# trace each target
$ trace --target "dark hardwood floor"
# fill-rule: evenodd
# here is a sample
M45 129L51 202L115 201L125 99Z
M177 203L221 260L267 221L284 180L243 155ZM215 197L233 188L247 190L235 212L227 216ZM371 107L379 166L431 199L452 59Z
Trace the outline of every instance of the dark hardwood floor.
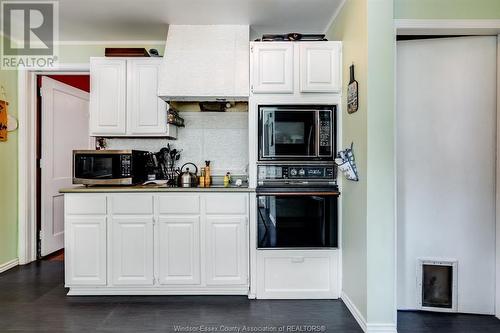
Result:
M325 332L358 333L362 331L341 300L250 300L241 296L167 296L67 297L63 284L64 270L62 261L43 260L29 265L14 268L0 275L0 332L154 332L180 332L176 327L195 327L208 329L223 326L226 332L237 332L230 327L277 328L285 325L285 332L292 332L294 327L286 328L291 325L318 325L324 327ZM444 314L409 312L400 312L398 316L398 333L408 333L487 332L500 332L500 321L491 316L451 315Z

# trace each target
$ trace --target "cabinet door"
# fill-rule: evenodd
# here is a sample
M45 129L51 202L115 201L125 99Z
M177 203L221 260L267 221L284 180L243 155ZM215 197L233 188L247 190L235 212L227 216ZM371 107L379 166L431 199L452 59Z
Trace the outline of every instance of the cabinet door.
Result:
M90 103L90 135L99 135L103 136L122 135L126 135L126 60L122 59L113 59L91 58L90 63L90 78L91 82Z
M110 236L111 246L111 267L112 281L114 285L152 285L154 276L153 263L153 244L154 240L153 235L153 226L154 222L153 217L112 217Z
M341 69L341 54L340 56L341 44L338 42L304 42L299 44L300 50L300 92L327 92L332 93L341 91L340 71Z
M206 253L207 285L219 285L244 284L248 283L248 264L247 231L247 217L243 216L206 216Z
M200 271L200 227L199 216L177 216L161 217L160 215L158 227L158 255L157 253L159 272L159 282L166 285L171 284L200 284L201 280Z
M128 123L127 134L132 135L166 135L167 127L167 119L166 102L158 97L158 89L159 71L161 62L161 58L137 59L128 60L127 69L127 79L128 83L127 87L128 105L127 103L128 117Z
M65 223L65 254L66 258L65 265L65 284L68 286L83 285L106 285L107 281L106 268L106 216L67 216Z
M267 42L265 43L256 43L252 45L253 60L252 93L293 93L294 78L293 75L293 44L284 42Z

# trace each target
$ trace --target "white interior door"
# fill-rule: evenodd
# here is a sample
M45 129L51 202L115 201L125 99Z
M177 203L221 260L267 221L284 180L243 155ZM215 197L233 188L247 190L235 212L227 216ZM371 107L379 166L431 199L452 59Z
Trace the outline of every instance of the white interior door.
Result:
M89 93L43 76L42 81L41 139L41 158L41 253L43 257L64 247L64 204L63 195L58 192L60 188L72 186L72 149L86 149L90 147L89 128Z
M494 314L495 282L495 184L496 175L497 43L496 37L461 37L407 41L399 41L397 47L397 141L398 275L398 308L403 309L418 309L417 296L420 291L416 284L417 258L458 260L458 293L457 312Z

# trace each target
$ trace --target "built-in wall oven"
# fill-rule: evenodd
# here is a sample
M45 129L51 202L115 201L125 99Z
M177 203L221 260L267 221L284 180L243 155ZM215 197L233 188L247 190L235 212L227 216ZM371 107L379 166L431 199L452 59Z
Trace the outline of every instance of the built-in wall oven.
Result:
M259 249L295 249L338 248L338 199L340 194L335 182L335 168L329 164L318 165L304 164L279 164L275 165L258 165L257 210L258 225L257 229Z
M258 130L259 162L272 161L333 161L333 157L335 153L335 130L336 125L335 118L335 114L336 106L294 105L282 105L278 106L259 106L259 123Z

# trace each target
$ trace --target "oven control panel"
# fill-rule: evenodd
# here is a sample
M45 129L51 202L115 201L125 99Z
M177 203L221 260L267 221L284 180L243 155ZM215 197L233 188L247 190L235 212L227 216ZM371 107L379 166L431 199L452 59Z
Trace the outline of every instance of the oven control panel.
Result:
M320 183L323 185L331 185L336 184L336 176L335 167L331 165L258 165L258 184L263 187L267 184L275 184L277 183L301 185L295 181L298 181L305 185L315 183Z

